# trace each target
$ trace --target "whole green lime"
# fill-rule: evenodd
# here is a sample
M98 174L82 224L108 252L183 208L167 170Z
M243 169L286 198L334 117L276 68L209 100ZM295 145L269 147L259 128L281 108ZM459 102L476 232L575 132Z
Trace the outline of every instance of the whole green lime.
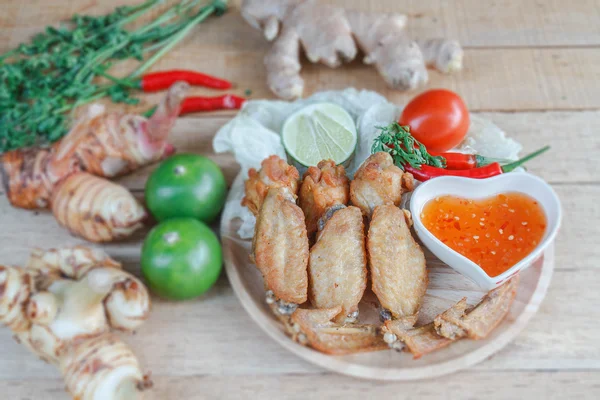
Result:
M164 221L152 229L146 238L142 247L141 262L142 274L151 290L158 295L164 298L174 300L184 300L194 298L204 293L213 286L219 276L222 266L222 253L221 246L217 237L209 227L195 219L189 218L175 218Z
M148 208L152 214L157 220L162 221L170 218L187 217L195 218L207 223L213 222L225 204L227 185L223 174L218 165L208 158L193 154L179 154L171 157L162 162L149 178L145 188L145 197Z

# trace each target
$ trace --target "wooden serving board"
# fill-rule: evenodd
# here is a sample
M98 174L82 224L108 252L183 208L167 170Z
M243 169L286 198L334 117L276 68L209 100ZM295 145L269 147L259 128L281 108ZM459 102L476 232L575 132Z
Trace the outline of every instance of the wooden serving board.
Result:
M543 255L528 268L522 272L516 298L508 315L494 331L484 340L461 340L415 361L410 353L389 350L341 356L331 356L301 345L291 340L265 301L265 290L262 276L256 267L249 259L251 240L240 238L237 233L240 223L239 218L221 220L221 238L223 245L225 268L230 282L236 295L251 318L273 339L288 350L308 361L338 373L369 379L405 381L436 377L457 371L475 364L494 354L516 337L539 308L549 286L554 266L554 244L550 245ZM462 298L467 297L469 305L476 305L486 292L467 278L456 272L425 249L429 277L429 284L419 316L417 327L431 322L435 316L446 310ZM360 304L360 323L378 323L378 300L368 288ZM226 209L223 214L226 219L229 214Z

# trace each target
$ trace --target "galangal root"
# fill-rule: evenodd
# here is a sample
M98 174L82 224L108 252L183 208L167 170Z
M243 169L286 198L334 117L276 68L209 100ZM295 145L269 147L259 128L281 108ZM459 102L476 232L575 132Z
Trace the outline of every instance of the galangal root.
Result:
M412 40L405 32L407 16L400 14L388 14L353 11L320 3L316 0L243 0L242 15L252 26L263 31L265 38L274 43L263 60L267 70L267 82L270 89L278 96L285 99L301 97L304 87L304 82L300 75L300 46L304 48L307 58L314 63L320 62L333 68L355 58L359 47L365 55L364 62L375 66L389 86L403 90L413 89L428 82L427 67L432 67L443 73L449 73L462 69L463 51L458 41L441 38Z
M157 161L173 153L174 149L166 140L177 118L188 84L180 82L173 85L165 98L149 120L141 116L106 112L102 106L92 106L65 137L51 147L43 149L37 148L7 152L0 157L0 173L8 199L14 207L29 209L51 208L61 224L89 241L100 242L127 236L141 226L143 207L123 188L104 179L120 176ZM96 197L85 193L88 202L78 202L84 194L82 188L75 189L74 181L80 184L86 183L102 193ZM83 230L81 221L88 227ZM52 204L60 201L60 205Z
M128 237L135 231L143 226L143 221L147 216L145 209L127 189L115 183L95 176L85 172L79 172L68 176L57 184L53 192L51 200L52 212L59 223L74 234L95 242L105 242Z
M66 388L75 399L88 400L106 399L117 400L139 399L143 390L151 386L151 381L142 372L137 359L129 347L110 331L115 330L131 332L138 328L148 317L151 304L147 289L139 280L121 269L121 265L101 251L79 246L75 247L49 250L34 250L28 263L24 268L0 266L0 320L12 330L16 340L27 347L42 359L57 366L65 379Z
M409 231L412 221L410 212L399 208L403 192L413 189L413 176L394 167L389 153L382 152L371 155L362 165L349 185L342 166L334 170L331 161L321 161L299 184L297 171L275 155L263 161L261 171L250 171L243 204L258 210L251 258L264 277L267 303L293 340L325 353L339 355L390 348L410 351L416 358L441 348L461 338L483 339L506 317L514 299L518 282L518 276L487 294L475 308L469 310L465 298L427 325L415 327L428 285L428 275L424 253ZM369 270L372 289L380 304L379 316L383 324L360 324L358 307L367 285L367 277ZM313 245L309 248L311 228L317 230ZM308 299L313 308L305 308Z

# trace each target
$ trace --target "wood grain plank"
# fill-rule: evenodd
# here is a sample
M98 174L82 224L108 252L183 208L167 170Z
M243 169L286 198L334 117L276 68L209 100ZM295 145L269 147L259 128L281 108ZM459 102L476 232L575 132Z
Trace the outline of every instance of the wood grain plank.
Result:
M600 185L565 184L556 186L555 188L561 200L564 214L562 226L557 238L556 265L557 269L575 271L587 269L596 270L600 249L597 244L600 239L597 224L589 222L600 220L600 202L589 201L600 197ZM2 229L0 236L0 243L10 243L10 246L0 246L0 262L8 264L19 264L25 261L31 248L36 246L53 247L70 244L85 243L83 240L73 237L58 225L51 214L47 212L35 212L12 208L4 195L0 195L0 218ZM148 228L135 232L134 236L123 242L111 243L104 246L111 254L132 263L137 262L137 253Z
M588 200L600 196L600 185L565 185L557 187L565 213L564 226L557 241L556 270L549 292L539 311L525 330L514 342L488 361L477 366L473 370L506 370L600 369L600 349L597 345L596 305L600 299L597 290L582 290L600 285L596 260L600 255L597 245L600 233L590 221L597 221L600 216L600 204ZM174 303L154 299L154 308L150 319L134 337L124 337L140 356L144 365L156 375L240 375L257 373L272 374L321 374L320 370L289 353L266 336L245 313L223 275L218 283L206 296L190 302ZM0 236L0 243L11 243L0 248L0 261L5 264L22 265L32 246L50 247L83 242L68 235L64 230L58 229L50 215L9 209L5 198L0 196L0 217L4 237ZM1 329L0 339L3 355L0 365L0 379L35 378L58 376L54 368L41 362L11 340L10 331ZM114 243L104 246L108 252L126 264L127 269L139 275L139 251L144 232L140 232L132 240L125 243Z
M600 88L594 83L600 79L600 52L591 48L557 48L537 49L525 48L507 49L466 49L465 54L465 68L460 72L448 76L431 70L429 84L415 91L403 92L390 89L373 68L356 60L337 69L332 69L322 65L304 62L301 74L305 82L304 96L323 90L339 90L350 87L377 91L395 103L405 104L417 94L431 88L446 88L461 94L471 111L499 111L596 110L600 108ZM252 50L202 50L204 41L198 35L188 39L186 45L173 50L168 58L163 59L153 68L161 70L185 66L217 75L222 75L236 84L235 93L242 95L246 89L252 90L252 98L275 98L265 84L266 76L263 60L266 43L262 49ZM243 28L242 21L238 21L235 29L242 38L255 34ZM132 69L124 65L121 72L117 70L114 74L121 75ZM159 95L147 96L148 103L156 102ZM207 94L206 90L194 89L192 94ZM188 48L199 48L197 52L189 52Z
M556 272L546 300L525 331L499 354L470 370L436 380L435 386L419 382L402 384L363 381L327 373L299 359L270 340L244 312L225 277L203 298L182 304L157 300L150 321L134 336L125 337L155 377L156 387L147 397L151 399L291 398L296 399L379 397L438 399L572 398L593 399L600 398L600 350L597 345L598 274L597 270L600 206L594 199L600 196L600 182L594 174L600 165L595 156L600 148L595 129L600 113L599 63L600 59L600 0L576 0L569 2L532 0L481 2L477 0L410 0L398 5L397 1L322 0L372 11L401 11L410 15L409 28L413 35L456 37L467 47L464 72L448 77L432 72L429 87L446 87L461 93L472 110L479 110L524 144L526 152L548 143L554 146L551 154L529 163L531 171L554 183L563 203L564 222L557 241ZM273 98L266 87L262 59L268 44L233 10L221 19L208 21L154 68L188 67L227 77L235 81L237 95L252 88L252 98ZM13 47L48 24L55 24L76 12L105 13L117 5L137 3L141 0L71 0L58 2L2 0L0 18L0 52ZM11 399L68 399L56 369L38 360L12 341L8 329L0 329L0 346L3 352L0 368L0 397ZM57 226L51 215L11 209L4 196L0 194L0 263L20 264L33 246L49 247L81 242ZM402 105L416 93L397 93L386 88L376 73L357 61L337 71L314 65L305 65L306 93L354 86L378 91ZM230 118L231 112L180 119L172 138L179 150L205 154L221 165L229 182L238 171L230 155L212 155L211 138L215 131ZM139 249L146 229L125 242L106 245L107 251L125 262L127 268L139 274ZM120 180L138 194L153 166ZM147 96L136 110L144 110L157 101L159 95ZM121 74L132 67L127 62L119 67ZM207 90L194 90L194 94L215 93Z
M446 76L432 70L428 87L443 87L456 91L462 95L471 109L488 111L507 110L541 110L554 109L567 110L600 109L600 87L594 83L600 79L600 52L593 48L562 48L469 48L465 54L465 69L460 73ZM236 83L235 93L242 95L245 89L251 89L255 98L273 98L265 83L264 54L269 45L260 34L247 24L238 12L232 12L219 19L212 19L198 27L194 33L155 66L155 70L188 67L218 75L224 75ZM404 93L389 89L373 69L356 60L340 69L331 69L321 65L305 65L302 73L306 83L306 96L319 90L339 89L351 86L359 88L379 91L393 101L403 104L420 91ZM8 8L19 7L15 22L5 29L0 39L0 45L8 49L32 33L32 29L49 18L45 7L9 3ZM73 1L64 9L54 6L48 8L48 12L55 20L66 18L76 10L99 10L100 6L90 6L95 3L87 2L76 6ZM124 74L132 69L132 63L125 63L114 69L117 76ZM463 7L463 13L471 15L469 10L484 8L470 4ZM110 2L102 3L103 10L109 9L116 3ZM457 22L445 21L443 27L462 25ZM472 36L485 37L480 31L475 30ZM530 15L532 10L521 10L521 15ZM151 103L158 99L156 95L147 99ZM586 14L600 18L600 14L591 12ZM591 24L592 29L598 30L599 24ZM197 90L193 93L209 93L205 90ZM507 7L514 14L515 6ZM547 17L549 26L554 17ZM486 18L478 17L483 20L482 24L486 26ZM583 5L584 9L594 9L590 6Z
M548 143L553 147L547 154L528 163L528 170L554 184L561 184L574 182L585 183L593 183L600 182L600 178L597 172L600 168L600 159L596 156L600 151L600 142L596 137L596 121L600 120L600 111L588 111L584 112L536 112L514 113L477 113L493 121L511 137L522 143L524 147L523 154L534 150ZM212 139L217 130L230 120L232 113L211 114L203 117L186 117L178 119L170 139L179 152L188 152L205 155L215 161L223 170L227 181L231 183L240 169L230 154L215 154L212 149ZM143 190L148 175L155 169L157 165L150 165L116 181L133 190ZM3 193L3 188L0 184L0 193Z
M528 170L554 184L576 182L585 183L600 182L600 178L596 171L600 170L600 159L596 156L600 151L600 142L596 137L596 121L600 120L600 112L580 112L478 113L482 116L489 119L506 131L507 135L522 143L524 147L523 155L549 143L553 148L546 154L528 163ZM223 170L227 180L230 184L240 170L231 154L215 154L212 149L212 138L219 128L230 120L232 113L225 115L214 115L203 117L190 117L180 118L177 122L170 139L179 152L190 152L207 156L216 162ZM122 178L117 181L133 190L143 190L148 175L155 169L157 165L151 165ZM0 184L0 194L4 190Z
M595 399L600 392L598 385L599 373L592 372L528 373L522 374L517 372L499 373L486 373L464 373L436 379L435 386L421 382L403 383L386 383L362 380L331 374L322 374L316 377L288 376L281 378L274 377L252 376L222 378L212 381L210 377L195 377L191 380L167 378L165 385L161 379L157 380L156 390L150 393L150 399L182 398L189 399L214 399L279 398L291 400L321 399L340 400L352 398L436 399L506 399L509 392L520 398L564 399L569 398ZM199 392L200 387L207 388Z
M526 154L547 144L551 146L551 150L542 156L527 163L527 167L530 172L543 178L552 184L560 184L577 182L581 183L600 182L596 171L600 170L600 159L595 156L600 150L600 142L597 137L597 127L595 121L600 121L600 112L519 112L517 113L477 113L482 117L487 118L503 129L507 135L520 142L523 146L522 154Z
M134 336L122 336L137 354L145 370L156 376L191 376L195 375L234 376L251 374L282 375L296 374L321 375L323 370L299 358L274 342L247 315L224 278L203 298L185 303L169 303L154 298L153 311L150 318ZM508 370L534 371L579 370L583 369L600 371L600 350L597 345L595 306L600 298L594 290L581 291L581 287L596 287L600 282L596 272L588 270L583 272L557 271L547 297L538 313L519 336L496 355L469 370L503 371ZM53 366L43 363L11 339L10 331L3 328L0 333L3 356L0 366L0 379L37 379L60 376Z
M594 46L600 44L600 17L598 0L582 0L572 1L567 4L558 0L543 1L527 0L517 2L509 0L499 0L492 2L483 2L476 0L456 0L451 2L440 0L412 0L399 3L393 0L366 1L362 0L322 0L323 3L346 6L345 8L377 12L398 12L409 16L409 31L416 36L426 37L445 36L456 38L467 47ZM42 27L65 19L74 13L100 14L109 12L120 4L139 4L142 0L106 0L99 2L89 0L50 2L39 0L24 2L17 0L3 0L3 12L0 16L0 48L17 45L23 38L34 33ZM237 14L241 0L233 0L230 14ZM248 43L245 38L238 38L243 43ZM230 45L238 45L235 40ZM228 16L222 21L228 21Z
M551 400L578 399L583 400L597 399L600 394L600 388L598 384L600 373L587 371L559 372L532 372L524 373L516 371L498 372L480 371L482 372L465 372L436 379L433 385L423 381L400 383L390 383L362 380L326 373L315 376L292 375L283 377L255 374L243 376L229 377L196 376L190 377L171 377L157 376L153 377L155 385L147 394L146 400L184 399L192 400L282 399L287 400L315 400L319 399L342 400L357 398L380 398L434 400L440 399L467 400L475 399L504 400L508 398L537 398ZM0 381L0 391L11 400L50 399L65 400L69 398L62 390L63 385L57 378L28 381Z
M523 144L523 154L533 151L547 144L553 146L549 152L527 164L528 170L554 184L560 184L574 182L586 183L599 182L600 159L596 156L600 151L600 142L597 138L597 126L596 121L600 121L600 112L591 111L587 112L546 112L508 113L477 113L491 120L504 130L508 135ZM223 167L226 178L231 182L239 170L233 158L227 154L214 154L212 147L212 138L218 129L230 119L224 116L205 118L183 118L178 121L171 138L172 142L180 152L191 152L206 155ZM149 173L156 167L150 166L121 179L120 182L132 189L142 189Z

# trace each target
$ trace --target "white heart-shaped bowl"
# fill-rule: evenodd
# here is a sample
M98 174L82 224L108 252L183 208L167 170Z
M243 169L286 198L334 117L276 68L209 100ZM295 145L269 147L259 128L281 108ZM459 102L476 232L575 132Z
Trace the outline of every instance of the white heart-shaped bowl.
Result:
M485 179L475 179L449 176L445 177L437 177L419 185L412 194L410 200L410 209L414 222L414 228L419 238L426 247L441 260L458 272L472 280L484 289L490 290L496 287L521 270L528 267L541 255L543 251L554 239L560 226L562 215L559 198L550 185L543 180L533 175L523 172L512 172ZM544 210L547 221L546 231L541 241L531 253L519 262L503 273L494 277L487 275L483 269L473 262L447 246L434 236L423 224L420 217L425 204L439 196L446 195L452 195L472 199L480 199L507 192L519 192L530 196L537 200Z

